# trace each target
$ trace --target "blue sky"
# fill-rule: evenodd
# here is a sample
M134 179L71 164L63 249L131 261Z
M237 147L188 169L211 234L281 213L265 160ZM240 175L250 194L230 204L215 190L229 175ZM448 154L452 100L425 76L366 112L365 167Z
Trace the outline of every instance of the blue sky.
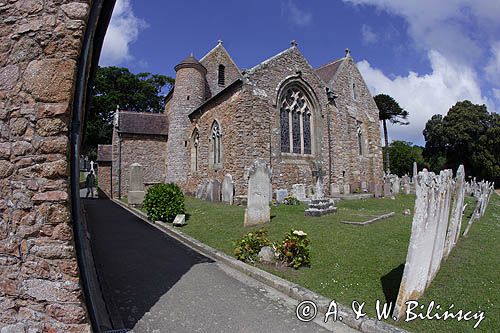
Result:
M500 0L448 0L444 1L424 0L303 0L201 1L118 0L105 41L100 62L103 66L111 65L128 67L132 72L149 72L175 76L173 67L192 52L199 59L222 39L226 48L240 68L249 68L289 47L291 40L297 40L300 49L314 68L344 55L344 49L349 48L373 95L383 93L391 95L410 113L410 126L396 126L389 128L391 139L401 139L424 145L422 131L427 120L435 113L444 114L458 100L469 99L475 103L486 104L490 111L500 111Z

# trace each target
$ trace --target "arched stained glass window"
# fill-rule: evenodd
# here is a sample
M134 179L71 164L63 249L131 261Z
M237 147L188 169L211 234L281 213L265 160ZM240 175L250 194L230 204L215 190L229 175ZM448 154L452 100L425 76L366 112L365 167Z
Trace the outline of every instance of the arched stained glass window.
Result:
M212 125L211 133L212 149L211 160L212 164L216 167L221 164L221 136L222 136L219 124L217 121L214 121Z
M312 136L311 131L312 111L312 104L301 89L299 87L293 86L285 90L280 100L280 104L281 148L281 152L287 153L304 154L312 154Z

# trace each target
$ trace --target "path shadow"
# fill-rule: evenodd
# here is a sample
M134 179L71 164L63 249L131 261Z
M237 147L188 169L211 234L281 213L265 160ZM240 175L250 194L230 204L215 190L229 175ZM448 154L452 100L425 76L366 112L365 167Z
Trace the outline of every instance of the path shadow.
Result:
M213 261L165 234L137 217L110 200L94 200L82 199L85 208L93 255L101 289L115 329L131 329L157 302L166 293L195 265ZM114 325L119 322L121 318L122 325Z
M390 303L395 304L396 302L400 286L403 275L404 268L404 264L402 264L392 270L387 274L381 277L381 283L385 298L386 303Z

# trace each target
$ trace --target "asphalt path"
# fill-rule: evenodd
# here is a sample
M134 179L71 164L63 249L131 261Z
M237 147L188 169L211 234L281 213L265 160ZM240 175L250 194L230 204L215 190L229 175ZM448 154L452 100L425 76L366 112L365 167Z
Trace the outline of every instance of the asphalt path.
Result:
M107 308L115 329L125 329L137 332L326 332L325 328L313 322L302 323L295 316L294 301L274 290L220 263L215 262L184 245L155 228L108 199L82 199L85 210L87 223L96 269ZM337 332L356 332L338 322L333 329Z

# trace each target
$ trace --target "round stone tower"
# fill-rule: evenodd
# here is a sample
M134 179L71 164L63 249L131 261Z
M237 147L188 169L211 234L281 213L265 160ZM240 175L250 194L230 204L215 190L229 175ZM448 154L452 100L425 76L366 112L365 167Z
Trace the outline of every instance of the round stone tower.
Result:
M205 82L206 68L191 55L175 66L176 76L170 111L168 115L169 125L167 147L167 164L166 183L174 182L183 188L186 183L189 167L189 151L188 142L190 135L187 131L189 127L190 121L188 115L204 102L206 89Z

